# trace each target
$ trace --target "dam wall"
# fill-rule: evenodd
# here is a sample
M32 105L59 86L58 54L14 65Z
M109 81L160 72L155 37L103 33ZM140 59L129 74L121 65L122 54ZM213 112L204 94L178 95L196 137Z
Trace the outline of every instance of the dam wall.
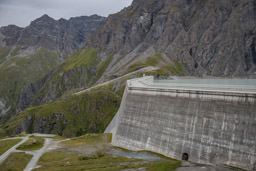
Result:
M153 77L145 77L138 79L128 80L120 108L116 115L104 132L112 133L112 145L132 150L146 150L159 153L179 160L183 159L198 163L224 165L229 165L254 171L256 163L256 92L253 85L245 87L237 85L222 85L222 84L211 86L211 83L198 85L167 83L169 84L154 83Z

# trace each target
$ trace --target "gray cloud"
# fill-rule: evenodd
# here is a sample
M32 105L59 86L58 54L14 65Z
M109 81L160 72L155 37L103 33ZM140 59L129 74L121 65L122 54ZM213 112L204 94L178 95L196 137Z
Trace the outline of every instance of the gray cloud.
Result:
M4 25L14 24L23 27L28 25L33 20L43 15L43 14L47 14L55 19L64 18L68 19L68 18L77 16L97 14L103 16L108 16L108 15L119 11L123 8L131 4L132 0L0 0L0 26L6 26Z

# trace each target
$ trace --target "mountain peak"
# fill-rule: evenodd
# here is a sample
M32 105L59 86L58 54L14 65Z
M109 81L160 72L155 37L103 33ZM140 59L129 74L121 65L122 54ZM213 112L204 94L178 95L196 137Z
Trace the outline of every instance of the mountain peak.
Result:
M51 23L55 22L57 21L46 14L45 14L40 17L31 22L32 25L36 24Z
M44 19L53 19L51 17L46 14L43 15L39 18Z

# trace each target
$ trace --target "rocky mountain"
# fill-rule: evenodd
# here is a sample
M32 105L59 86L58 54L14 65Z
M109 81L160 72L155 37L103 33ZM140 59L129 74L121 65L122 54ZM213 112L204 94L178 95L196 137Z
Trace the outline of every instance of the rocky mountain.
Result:
M115 14L110 15L99 29L89 36L84 46L61 64L42 78L23 87L18 95L15 108L19 111L24 110L7 122L5 126L9 133L17 133L25 130L60 133L67 131L66 136L73 136L82 129L83 133L99 131L97 119L93 120L97 123L89 123L88 118L92 117L92 111L94 110L109 122L116 110L108 108L106 113L100 106L103 102L99 99L108 99L104 105L108 106L119 103L126 77L121 83L110 84L108 88L103 87L96 91L98 99L94 104L87 94L78 97L72 94L74 92L126 74L144 67L153 66L159 68L149 73L158 76L167 77L171 75L214 76L234 77L239 76L249 76L256 73L256 0L250 0L134 0L130 6ZM109 92L114 96L114 100L108 98L103 92ZM14 32L18 34L20 28L14 28ZM100 130L104 129L105 124L100 124ZM62 52L58 49L65 46L56 46L57 51ZM83 118L79 121L72 116ZM49 38L41 39L47 42ZM56 105L62 106L55 109ZM72 125L70 130L67 125ZM10 38L10 42L15 41ZM14 124L16 120L20 121Z
M8 112L12 115L16 114L19 110L19 95L22 88L26 85L42 78L59 65L68 57L84 45L90 34L91 34L104 24L105 18L96 15L88 16L74 17L67 20L64 19L56 20L44 14L43 16L31 22L29 26L22 28L12 25L0 28L0 76L1 80L0 89L0 117Z
M143 60L144 55L150 52L159 53L173 61L179 62L187 72L186 74L192 73L196 75L231 76L246 75L256 71L256 0L229 0L231 1L220 0L134 0L132 5L118 13L108 17L105 24L88 42L88 46L96 47L110 53L114 52L118 54L126 55L133 52L137 55L137 60Z
M80 48L87 40L88 36L104 24L105 18L95 15L89 16L73 17L68 20L64 19L55 20L47 15L46 14L41 17L31 22L29 26L22 28L12 25L7 26L0 29L0 36L1 34L0 43L1 47L8 46L16 46L41 47L58 52L62 58L66 57L70 55Z

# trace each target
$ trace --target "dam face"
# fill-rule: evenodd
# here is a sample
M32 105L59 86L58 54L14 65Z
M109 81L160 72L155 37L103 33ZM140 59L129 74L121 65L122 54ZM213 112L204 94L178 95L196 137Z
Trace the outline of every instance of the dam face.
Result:
M255 169L256 161L256 84L255 80L229 80L227 84L224 80L194 80L195 83L192 84L185 80L159 82L153 81L153 77L142 77L144 78L129 80L125 89L121 105L119 110L105 131L112 134L112 145L121 147L132 150L147 150L159 153L179 160L183 159L198 163L229 165L251 170Z

